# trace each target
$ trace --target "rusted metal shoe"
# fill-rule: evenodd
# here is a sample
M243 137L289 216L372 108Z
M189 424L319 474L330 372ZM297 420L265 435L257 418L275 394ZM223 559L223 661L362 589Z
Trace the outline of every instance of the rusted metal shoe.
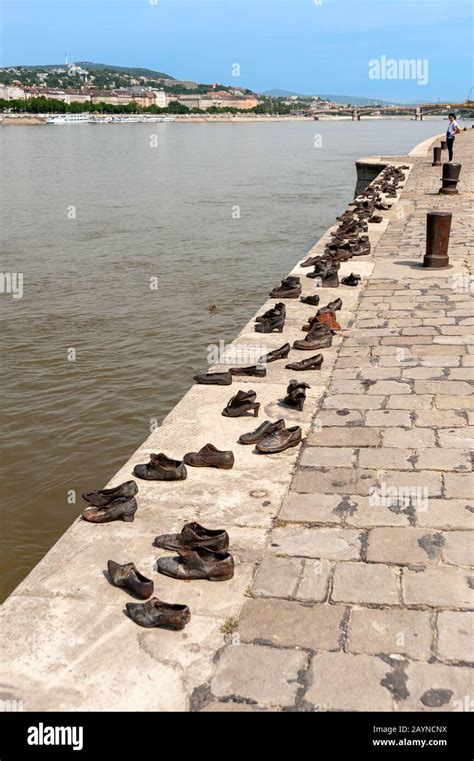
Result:
M272 318L259 322L255 324L255 331L261 333L267 333L278 332L282 334L285 323L285 314L279 314Z
M299 411L303 411L305 400L306 402L306 389L310 388L309 384L304 382L300 382L296 380L291 380L287 388L287 395L284 399L284 403L288 406L295 408Z
M106 505L99 507L88 507L82 513L82 517L85 521L93 523L107 523L117 520L121 520L127 522L133 522L137 508L137 503L135 498L121 497L111 501Z
M282 429L275 431L256 445L257 451L263 454L274 454L282 452L290 448L298 446L301 442L302 438L302 429L298 426Z
M255 431L243 434L239 437L239 444L250 445L255 444L267 437L275 431L285 428L285 421L282 418L274 423L270 421L264 421Z
M311 327L304 339L300 340L300 339L294 341L293 346L294 349L303 350L316 350L330 347L332 344L332 334L330 329L325 325L319 322L315 322Z
M300 295L302 290L299 276L289 276L283 280L282 279L281 285L271 291L269 296L272 298L280 298L291 299L298 298Z
M299 362L290 363L284 366L288 369L296 371L319 370L321 369L323 362L323 354L317 354L317 355L310 357Z
M124 498L128 499L134 497L138 492L137 484L132 479L113 488L98 490L91 492L82 494L82 498L91 505L99 507L109 504L113 499Z
M154 593L154 586L153 581L141 574L133 563L129 563L121 565L110 559L107 563L107 568L110 579L115 586L125 589L130 592L135 596L141 599L147 599Z
M273 350L259 358L258 365L264 365L287 357L291 348L289 343L285 343L283 346L277 349Z
M282 315L282 313L284 317L286 314L286 307L283 302L279 302L273 307L262 315L257 316L255 322L264 322L270 319L274 319L274 318Z
M245 415L249 412L253 411L255 417L258 417L260 403L255 402L256 396L256 392L252 391L239 391L236 395L232 397L222 412L222 415L228 417L239 417Z
M332 301L330 301L326 306L319 308L317 314L318 316L324 313L331 312L339 311L342 307L342 299L338 298Z
M139 464L135 466L133 473L138 477L145 480L174 481L185 480L187 476L186 468L183 462L178 460L173 460L162 453L150 455L150 462L145 464Z
M351 274L341 279L341 283L344 285L350 286L354 287L359 285L361 281L361 276L358 274L351 273Z
M165 557L157 559L157 566L158 572L176 579L187 580L207 579L211 581L223 581L230 580L234 574L234 561L232 555L227 552L216 552L199 546L192 550L181 550L178 557Z
M137 624L143 627L148 628L162 627L177 630L182 630L191 619L191 614L188 605L172 604L164 602L155 597L144 603L127 603L126 607L129 617Z
M231 469L234 464L234 456L232 451L220 451L212 444L208 443L198 452L191 452L184 455L183 462L187 465L194 467L213 467L221 469Z
M259 363L259 364L252 366L246 367L242 367L230 368L230 373L234 376L266 377L266 369L264 365Z
M308 296L304 296L300 297L300 301L305 304L313 306L318 306L320 302L320 296L316 294L317 295Z
M224 386L232 384L232 375L228 370L227 372L223 372L207 373L195 375L193 379L196 383L200 384L209 385L219 385Z
M167 550L176 551L182 551L191 550L201 546L214 551L224 551L228 549L229 543L229 537L226 531L221 529L215 530L208 529L195 522L191 522L184 525L180 533L159 535L155 539L153 543L156 547Z
M322 260L322 256L312 256L310 257L309 257L303 262L299 265L303 268L310 267L315 265Z

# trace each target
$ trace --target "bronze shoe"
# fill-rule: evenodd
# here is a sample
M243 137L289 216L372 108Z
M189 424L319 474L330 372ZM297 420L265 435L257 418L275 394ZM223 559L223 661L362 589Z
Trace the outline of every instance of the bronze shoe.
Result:
M286 429L282 429L275 431L270 435L257 444L256 449L263 454L273 454L278 453L299 445L302 439L302 431L299 426L295 426Z
M322 366L323 362L323 354L317 354L316 356L310 357L299 362L296 362L285 365L286 368L297 371L316 370L320 370Z
M358 274L351 273L351 274L341 279L341 283L348 286L357 286L359 285L361 280L361 276Z
M179 630L183 629L190 620L191 616L190 611L187 605L172 604L164 602L155 597L144 603L127 603L126 607L129 617L136 623L144 628L163 627Z
M215 373L207 373L195 375L193 378L194 381L199 384L212 385L232 385L232 374L229 372L217 372Z
M253 366L245 367L241 367L231 368L230 373L234 376L241 376L262 377L266 377L266 369L263 364L258 364Z
M195 467L215 467L221 469L231 469L234 464L234 456L232 451L220 451L213 445L208 443L201 448L199 452L193 452L185 454L183 461L185 464Z
M300 265L302 268L314 266L323 259L322 258L321 256L311 256L313 257L309 257L303 262Z
M208 529L195 522L191 522L184 525L180 534L168 534L157 536L153 542L154 546L167 550L176 551L181 551L192 550L203 545L207 549L218 551L224 551L228 549L229 543L229 536L225 530L214 530Z
M285 315L281 313L272 318L262 321L255 323L255 331L261 333L271 333L276 331L282 334L285 323Z
M264 365L287 357L289 353L291 344L287 343L278 349L273 350L259 358L258 363L259 365L262 364Z
M319 308L317 314L318 316L324 313L329 312L334 312L340 310L342 307L342 300L339 298L329 302L325 307Z
M101 507L88 507L82 513L82 518L88 522L97 523L106 523L118 520L122 520L126 522L133 522L135 514L137 510L137 503L135 498L120 497L110 502L106 505Z
M332 344L332 334L330 329L325 325L319 322L315 322L311 327L305 338L302 340L299 339L294 341L293 346L294 349L303 350L315 350L323 348L329 348Z
M239 443L247 445L255 444L267 437L276 430L285 429L285 421L281 419L273 423L270 421L264 421L255 431L243 434L239 437Z
M145 480L172 481L185 480L187 477L187 472L184 463L181 461L171 459L162 453L157 454L151 454L149 463L136 465L133 472L136 476Z
M137 597L141 599L146 599L152 595L154 590L154 586L153 581L141 574L133 563L129 563L122 565L110 560L107 563L108 574L113 584L118 587L123 588L129 591Z
M266 312L262 315L257 316L255 322L263 322L281 315L286 316L286 308L283 302L278 302L275 306Z
M258 417L260 403L255 402L256 396L256 392L252 391L240 391L234 396L233 396L227 404L225 409L222 411L222 415L228 417L239 417L244 415L248 412L253 411L254 417Z
M280 286L272 290L270 293L270 298L282 298L289 299L298 298L302 290L299 276L289 276L282 281Z
M119 498L132 498L137 494L138 488L134 480L130 480L114 488L98 490L88 493L82 494L82 498L92 506L105 506L113 500Z
M304 405L306 398L306 389L310 388L310 384L303 382L299 382L295 380L291 380L287 388L287 395L284 400L284 404L295 408L299 411L303 411Z
M157 559L157 566L158 572L176 579L186 580L207 579L211 581L225 581L231 579L234 574L234 561L232 555L227 552L215 552L202 547L196 547L195 549L181 551L179 557L165 557Z
M318 306L320 301L320 296L318 295L314 295L310 296L304 296L300 297L300 301L303 303L313 306Z

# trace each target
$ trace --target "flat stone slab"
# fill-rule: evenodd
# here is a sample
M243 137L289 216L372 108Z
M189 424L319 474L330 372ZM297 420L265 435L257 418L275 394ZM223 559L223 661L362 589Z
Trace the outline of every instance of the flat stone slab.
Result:
M351 613L348 631L348 650L353 653L377 655L381 653L404 655L417 660L430 658L433 637L430 613L423 611L402 610L398 609L354 608Z
M309 606L297 602L282 600L270 600L259 599L247 601L241 613L238 632L244 642L263 642L279 647L302 648L314 650L338 650L341 633L340 625L345 611L344 607L326 604Z
M399 603L398 579L398 572L396 568L381 564L352 563L337 563L334 573L331 599L335 602L358 603L386 605L395 605Z
M254 645L242 644L226 648L220 657L215 674L211 682L211 693L217 697L235 696L266 705L290 706L294 704L298 687L298 673L307 666L307 656L303 651Z
M364 655L356 655L345 653L332 653L320 652L313 658L309 673L309 686L305 694L305 700L320 711L393 711L393 702L390 692L381 684L389 670L386 664L380 659Z
M360 554L360 537L359 532L355 530L335 528L299 528L285 527L275 529L272 536L271 551L277 554L295 556L315 558L324 558L338 560L344 559L348 560L358 558Z

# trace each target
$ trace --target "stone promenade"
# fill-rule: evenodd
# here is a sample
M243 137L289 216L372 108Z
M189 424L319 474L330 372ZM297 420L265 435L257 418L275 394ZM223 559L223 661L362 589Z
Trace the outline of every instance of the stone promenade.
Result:
M471 464L474 435L474 281L469 268L473 257L474 129L457 137L455 158L463 164L458 196L438 196L441 168L432 167L429 145L410 156L383 160L410 167L405 187L381 224L369 224L372 254L341 264L341 275L360 272L363 286L321 290L321 304L339 296L344 301L339 320L343 328L325 354L322 371L299 374L311 384L303 413L290 410L280 403L292 374L281 361L268 365L266 378L235 379L232 388L194 386L109 483L114 486L130 478L134 466L160 450L176 458L211 441L220 449L233 449L236 463L230 472L190 468L186 481L175 483L140 482L136 521L93 526L78 519L1 607L2 654L0 699L20 701L25 710L236 711L466 711L474 709L473 632L474 572L473 559L474 485ZM220 584L178 581L156 574L155 535L178 530L189 520L228 531L237 567L233 580ZM132 562L155 583L156 597L190 605L191 623L181 632L140 629L124 614L125 592L110 585L105 575L106 561ZM236 443L240 434L279 417L303 427L303 447L265 458ZM451 270L422 270L427 210L452 210ZM315 310L299 302L289 302L284 334L262 335L256 356L302 336L301 326ZM261 405L260 419L226 419L220 414L228 399L240 389L255 389ZM252 364L245 351L260 340L251 319L229 349L242 349L241 363ZM305 294L314 293L314 283L298 264L292 272L301 275ZM322 253L327 235L312 250ZM301 360L301 353L291 352L290 361Z
M220 654L209 691L229 710L285 707L291 710L399 711L474 710L473 634L474 564L474 480L471 461L474 441L474 278L470 276L474 250L473 182L474 178L474 134L465 132L456 143L456 159L463 164L461 195L452 197L437 194L441 169L431 166L431 156L408 160L414 164L401 200L375 250L375 268L360 296L352 324L347 328L327 389L298 462L297 469L270 536L267 553L259 567L230 645ZM426 213L430 210L450 210L453 214L450 253L453 270L434 272L417 268L424 253ZM351 269L358 271L357 260L352 260Z

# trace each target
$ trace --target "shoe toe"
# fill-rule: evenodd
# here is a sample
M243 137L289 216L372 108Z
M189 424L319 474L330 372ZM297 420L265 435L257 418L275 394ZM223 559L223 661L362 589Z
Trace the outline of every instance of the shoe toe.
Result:
M144 479L148 478L147 477L148 469L147 470L147 465L143 464L139 464L134 467L133 474L138 477Z
M167 557L157 559L157 568L158 572L163 574L169 576L177 578L179 574L180 564L178 558Z
M174 534L164 534L156 537L153 542L154 546L159 548L166 549L178 550L179 546L178 537L180 535Z

